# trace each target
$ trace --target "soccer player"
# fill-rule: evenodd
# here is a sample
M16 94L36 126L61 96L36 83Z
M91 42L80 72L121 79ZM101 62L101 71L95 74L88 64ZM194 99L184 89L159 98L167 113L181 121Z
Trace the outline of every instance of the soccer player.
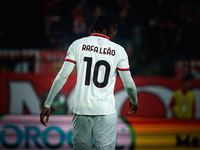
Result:
M131 99L129 104L130 108L129 114L133 114L138 110L137 94L136 87L129 70L129 63L127 55L123 47L113 42L112 42L117 32L117 23L116 18L111 15L101 15L94 25L91 31L92 32L91 36L85 37L74 41L69 47L65 61L61 69L57 75L53 83L48 96L45 102L44 107L40 115L40 122L46 126L50 115L50 108L53 100L56 95L61 89L67 80L75 65L77 66L77 80L74 97L74 104L72 125L73 145L73 149L78 150L89 150L93 149L92 140L93 139L96 150L114 150L116 144L117 122L117 116L115 107L114 88L117 72L118 71L124 85L126 91ZM45 116L46 116L46 120L44 121Z

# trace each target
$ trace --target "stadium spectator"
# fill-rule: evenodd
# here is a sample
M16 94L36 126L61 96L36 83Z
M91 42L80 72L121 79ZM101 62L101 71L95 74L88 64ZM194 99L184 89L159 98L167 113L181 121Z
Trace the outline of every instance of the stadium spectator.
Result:
M75 7L72 11L72 27L71 42L77 39L87 35L87 31L86 20L85 12L83 11L85 3L81 1L82 2L77 3Z
M192 90L190 90L190 86L189 79L191 79L187 76L184 76L182 80L181 89L174 91L173 96L169 105L172 115L173 118L182 119L194 119L195 117L195 111L196 113L195 106L195 98L194 94Z

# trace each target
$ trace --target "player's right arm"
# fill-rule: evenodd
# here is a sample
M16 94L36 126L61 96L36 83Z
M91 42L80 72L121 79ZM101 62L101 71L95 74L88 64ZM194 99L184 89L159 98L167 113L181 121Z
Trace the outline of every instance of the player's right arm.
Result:
M130 100L129 105L130 109L129 114L133 114L137 111L138 107L137 96L137 92L135 84L131 76L130 70L129 69L129 65L128 56L124 48L121 47L119 55L118 54L118 59L119 61L117 65L117 69L124 85L125 89L127 93L131 99L131 102Z
M136 112L138 108L137 92L135 84L131 76L131 74L129 70L125 70L127 71L118 71L121 79L122 79L122 81L124 85L124 87L127 93L131 99L131 101L129 103L129 107L131 108L129 112L129 114L133 114L136 113Z
M74 68L75 64L71 62L67 61L65 61L61 69L57 75L51 87L50 91L46 100L44 104L44 107L40 115L40 121L45 127L50 115L50 108L53 101L55 97L62 88L67 80L69 75L70 75ZM44 121L44 117L46 116L46 121Z

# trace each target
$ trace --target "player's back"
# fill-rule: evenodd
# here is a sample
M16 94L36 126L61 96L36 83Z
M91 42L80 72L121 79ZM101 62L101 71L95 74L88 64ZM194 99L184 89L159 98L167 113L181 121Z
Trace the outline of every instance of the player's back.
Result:
M123 48L117 44L109 40L108 37L100 34L92 34L94 35L84 38L80 39L74 42L70 47L69 52L68 59L71 59L76 62L77 66L77 82L76 86L75 93L74 113L80 114L85 115L83 114L98 115L106 115L111 114L116 112L115 108L114 89L116 77L116 73L117 69L127 69L129 68L127 56Z

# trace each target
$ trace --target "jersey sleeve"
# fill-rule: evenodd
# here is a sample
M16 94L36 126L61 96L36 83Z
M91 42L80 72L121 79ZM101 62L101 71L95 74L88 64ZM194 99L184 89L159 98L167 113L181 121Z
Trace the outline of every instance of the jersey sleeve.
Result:
M127 54L123 48L122 51L120 55L119 56L119 61L117 66L117 70L121 71L125 71L130 70L129 67L130 67L129 64L128 58Z
M137 96L137 91L136 86L131 76L131 75L130 71L119 71L120 78L121 78L124 85L126 91L129 96L130 96L132 104L135 105L138 103Z
M64 62L64 63L61 69L57 75L51 87L50 91L46 100L44 106L50 108L52 103L54 99L58 93L62 88L67 80L69 75L70 75L75 65L76 64L73 64L69 62Z
M67 54L65 60L66 61L72 62L72 63L76 64L76 60L75 51L75 45L73 42L68 49Z

